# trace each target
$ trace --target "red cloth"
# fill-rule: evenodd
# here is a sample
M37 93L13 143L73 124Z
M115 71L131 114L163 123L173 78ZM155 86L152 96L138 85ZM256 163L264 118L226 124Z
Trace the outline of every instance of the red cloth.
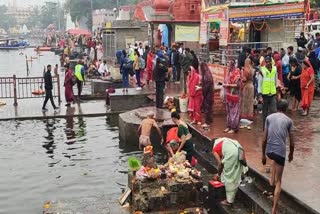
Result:
M72 80L73 73L71 69L69 69L66 73L64 85L65 87L65 96L66 102L68 102L69 103L74 101L73 87Z
M241 85L241 82L241 75L240 70L237 68L233 67L233 68L234 69L230 68L229 75L227 83L230 84L238 84L239 81ZM228 102L236 103L239 102L239 93L236 93L237 90L234 88L228 87L226 91L226 98ZM240 87L241 89L241 86Z
M216 147L215 145L212 151L212 153L215 152L221 157L222 157L222 150L223 142L225 141L220 141L222 142L217 143Z
M203 95L202 90L196 90L196 86L198 86L200 82L200 76L192 66L191 65L191 70L188 76L187 83L189 94L189 99L188 110L191 114L191 119L195 121L196 122L201 122L201 107L203 100Z
M178 136L178 127L174 127L170 129L169 130L167 133L166 142L167 145L171 140L175 140L178 144L180 140Z
M153 65L153 56L151 50L148 54L147 59L146 69L147 75L147 80L149 81L153 79L153 73L152 69Z
M283 83L282 68L282 64L280 55L279 54L275 54L274 56L275 64L276 65L278 78L281 83L282 85Z
M311 82L307 89L305 89L305 88L310 80L311 76L314 75L314 71L309 60L307 59L304 61L307 62L309 66L308 68L304 68L302 71L300 78L301 92L302 95L301 106L304 110L307 109L309 109L313 100L314 94L314 90L315 86L314 81Z
M88 42L88 46L89 48L94 47L94 42L92 40Z

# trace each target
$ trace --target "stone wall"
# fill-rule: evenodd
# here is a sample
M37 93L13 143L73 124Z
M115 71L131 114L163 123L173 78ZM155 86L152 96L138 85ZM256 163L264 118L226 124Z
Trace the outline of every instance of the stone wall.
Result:
M191 179L193 180L182 182L178 182L174 180L170 179L160 179L143 181L143 182L137 180L131 175L129 175L128 180L128 186L131 187L132 193L132 207L133 211L152 212L174 210L182 210L189 207L198 207L202 206L204 200L203 183L201 180Z
M139 27L141 28L137 28L131 29L132 28L121 29L117 29L116 32L116 38L117 50L123 49L127 49L129 47L127 46L126 45L126 37L133 37L135 41L147 41L148 39L148 28L146 27Z
M269 42L271 43L267 45L273 48L273 50L280 51L279 49L287 46L284 46L284 43L273 43L276 42L283 42L285 41L283 29L283 20L277 20L268 20L266 21L268 27L261 30L261 41L264 42ZM270 25L270 29L269 27Z

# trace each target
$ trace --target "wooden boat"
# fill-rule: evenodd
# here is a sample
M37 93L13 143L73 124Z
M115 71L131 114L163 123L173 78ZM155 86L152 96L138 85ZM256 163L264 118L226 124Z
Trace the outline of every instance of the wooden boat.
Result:
M51 47L46 47L42 46L44 47L38 47L33 50L37 51L51 51Z
M18 50L20 47L20 45L18 41L14 39L6 38L4 39L0 39L0 50Z

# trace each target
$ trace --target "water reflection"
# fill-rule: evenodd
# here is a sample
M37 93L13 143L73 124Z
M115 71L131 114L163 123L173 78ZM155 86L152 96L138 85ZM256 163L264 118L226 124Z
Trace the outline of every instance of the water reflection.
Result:
M55 119L46 119L45 121L44 119L45 129L47 133L47 136L44 136L44 137L47 141L44 142L42 146L44 148L47 150L46 153L47 154L53 154L56 147L55 143L54 142L54 133L56 121ZM49 155L50 158L52 158L55 156L53 155Z
M73 107L68 107L66 110L66 115L69 115L66 118L66 130L65 128L66 137L67 141L65 143L69 145L74 144L76 141L76 134L74 130L74 119L73 114L74 116L75 108Z

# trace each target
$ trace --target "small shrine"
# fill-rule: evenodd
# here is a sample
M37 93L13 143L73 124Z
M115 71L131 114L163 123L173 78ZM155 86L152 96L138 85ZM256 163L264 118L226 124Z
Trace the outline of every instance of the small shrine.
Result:
M141 162L134 158L129 158L129 165L131 172L128 176L128 186L131 190L131 208L134 213L140 212L149 213L165 211L169 213L181 213L179 212L199 214L203 213L203 198L204 194L203 187L203 182L201 178L201 172L192 167L186 159L185 155L183 152L175 154L165 165L159 165L154 161L152 145L145 147L143 157Z

